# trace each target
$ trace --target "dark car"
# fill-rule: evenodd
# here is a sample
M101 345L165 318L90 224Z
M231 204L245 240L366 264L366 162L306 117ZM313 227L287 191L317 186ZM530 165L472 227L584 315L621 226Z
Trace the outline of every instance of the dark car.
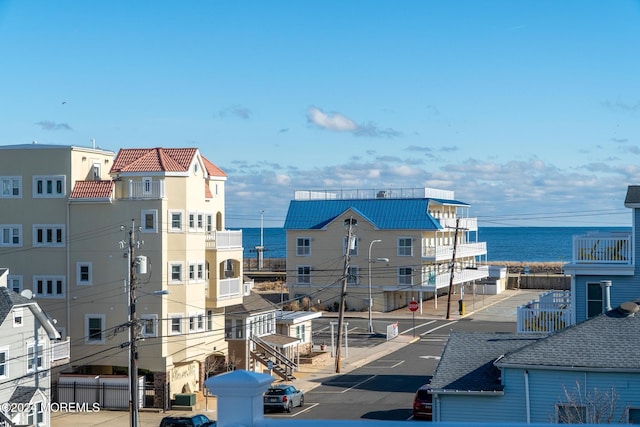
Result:
M432 396L430 393L430 387L427 385L422 385L416 392L414 397L413 408L413 419L422 419L432 421Z
M291 385L281 384L270 387L264 395L264 409L266 410L275 409L288 412L291 412L293 407L302 406L304 405L304 397L303 392Z
M161 420L160 427L204 427L215 426L216 422L211 420L206 416L202 414L194 414L196 415L184 416L166 416Z

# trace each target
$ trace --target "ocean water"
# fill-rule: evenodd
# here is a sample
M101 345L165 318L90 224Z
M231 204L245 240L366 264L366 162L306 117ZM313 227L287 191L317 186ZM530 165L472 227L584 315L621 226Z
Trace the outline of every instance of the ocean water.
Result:
M572 257L572 241L574 235L580 235L592 231L630 231L631 227L480 227L477 240L487 242L487 261L549 262L569 262ZM243 228L244 258L256 258L254 247L260 245L262 233L263 246L265 247L265 258L286 258L286 243L285 232L283 228L263 228Z

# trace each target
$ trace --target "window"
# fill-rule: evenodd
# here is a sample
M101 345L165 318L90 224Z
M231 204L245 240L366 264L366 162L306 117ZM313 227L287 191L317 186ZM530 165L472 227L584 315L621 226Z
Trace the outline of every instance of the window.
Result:
M401 285L407 285L411 286L413 283L412 274L413 270L412 267L400 267L398 270L398 284Z
M204 221L204 217L202 213L198 213L197 216L197 229L201 231L202 229L203 231Z
M42 425L44 421L44 406L42 402L38 402L31 406L25 406L25 408L30 408L28 414L27 419L28 425Z
M0 179L0 198L21 198L22 194L22 178L17 176L2 176Z
M143 226L141 231L144 233L157 233L157 210L153 209L154 210L143 210L141 214L142 216L142 222Z
M203 281L204 279L204 265L203 263L199 263L198 262L197 267L196 277L198 281Z
M600 283L587 283L587 317L589 318L601 314L603 311L603 299L602 288Z
M207 214L206 217L206 230L209 234L210 233L213 231L213 215L209 214Z
M153 191L153 185L152 187L153 182L152 178L148 177L143 177L145 178L142 178L143 191L143 195L151 195Z
M195 332L197 328L197 315L193 314L192 313L189 317L189 332Z
M93 180L97 180L96 181L101 179L101 166L100 162L97 162L97 161L92 164L92 172Z
M190 231L194 231L195 229L195 220L196 214L192 212L191 211L188 215L189 229Z
M170 215L171 224L170 229L172 231L181 231L182 229L182 212L171 212Z
M171 314L169 315L170 319L170 334L181 334L182 332L182 315L180 314Z
M351 236L351 242L349 246L349 255L352 256L357 256L358 254L358 238L355 236ZM346 253L347 243L347 237L344 237L343 242L343 253Z
M587 417L587 410L585 406L581 406L576 404L558 404L556 406L557 424L585 424L588 422Z
M157 337L157 326L158 318L157 314L143 314L140 321L141 323L141 332L142 336L147 337Z
M197 315L197 330L201 331L204 330L204 314L201 313Z
M297 269L297 284L311 284L311 267L309 266L298 266Z
M170 264L170 282L176 283L178 282L182 282L182 264L176 263L174 264Z
M65 187L66 177L62 175L57 176L33 176L33 198L43 198L64 197L66 194Z
M360 283L359 276L359 268L356 266L350 266L348 267L347 278L347 284L350 285L357 285Z
M65 295L65 288L64 277L58 276L53 276L49 277L45 276L34 276L34 292L38 298L63 298Z
M413 256L413 248L412 241L413 239L409 237L405 237L401 238L398 238L398 256Z
M191 282L195 282L196 274L196 265L194 264L189 264L189 281Z
M22 225L13 225L9 224L5 225L0 225L0 247L18 247L22 246Z
M85 343L94 344L100 344L104 343L104 332L103 334L105 319L105 315L95 314L85 314Z
M8 369L8 364L9 356L8 349L4 348L5 349L0 349L0 377L8 377L9 374Z
M631 424L640 424L640 408L635 408L631 407L629 408L628 409L628 423Z
M233 261L234 260L228 259L223 262L224 272L223 278L230 278L235 277L235 275L233 265Z
M13 327L19 327L23 326L24 322L24 315L23 308L21 307L17 307L13 309Z
M31 343L27 345L27 371L32 372L36 370L41 370L45 368L44 363L44 348L43 344Z
M7 287L17 293L21 293L23 289L23 281L22 276L14 275L9 275L7 279L8 280L7 285Z
M76 265L76 281L77 285L92 285L92 263L88 262L78 262Z
M310 256L311 254L311 250L310 245L311 239L309 238L297 238L297 250L296 255L299 256Z
M50 225L44 224L33 224L33 246L54 246L59 247L64 246L64 225L58 225L54 224Z
M306 341L305 336L306 338L305 329L305 325L297 325L296 328L296 334L295 336L300 339L301 339L302 343Z

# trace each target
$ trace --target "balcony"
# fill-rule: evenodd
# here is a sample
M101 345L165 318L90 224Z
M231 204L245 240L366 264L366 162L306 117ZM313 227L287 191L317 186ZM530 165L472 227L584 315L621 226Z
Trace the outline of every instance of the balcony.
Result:
M577 235L573 237L573 263L578 264L593 264L624 265L630 266L634 264L632 246L632 236L630 232L613 232L607 233L597 232L584 235Z
M243 294L243 285L242 280L239 276L238 278L230 278L218 280L211 279L206 290L206 298L218 303L237 298L242 298ZM216 307L221 307L227 304L216 304Z
M453 255L453 245L429 246L425 245L426 240L423 240L422 255L423 261L430 261L434 262L447 260L451 260ZM487 251L486 246L486 242L477 242L471 243L458 244L456 247L456 258L462 258L486 255Z
M70 357L70 341L71 340L67 339L63 341L51 341L50 352L51 352L50 359L52 366L56 366L67 363Z
M130 180L121 187L122 194L118 198L139 200L144 199L154 200L157 199L161 199L165 197L165 193L164 180L152 180L136 181Z
M477 218L459 218L459 225L458 223L459 228L465 231L478 231L478 223ZM441 218L435 217L440 223L443 228L455 229L456 227L457 218Z
M242 230L231 230L227 231L215 231L205 234L205 242L206 249L238 249L242 248Z
M455 271L453 275L453 284L456 285L483 279L489 277L489 266L479 266L476 268L467 268ZM448 272L441 274L425 273L423 276L421 290L429 292L434 292L438 289L449 287L451 274Z
M571 295L569 291L550 291L539 296L539 301L532 301L522 306L517 308L517 333L553 333L572 325L571 306Z

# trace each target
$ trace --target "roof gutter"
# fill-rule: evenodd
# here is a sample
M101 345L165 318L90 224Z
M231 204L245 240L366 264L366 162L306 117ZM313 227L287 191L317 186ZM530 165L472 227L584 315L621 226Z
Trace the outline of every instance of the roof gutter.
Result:
M482 390L478 391L468 390L463 390L433 389L429 392L435 397L446 394L453 395L474 395L497 396L503 396L505 391L501 390Z
M640 368L603 368L580 366L557 366L535 365L513 364L500 363L499 365L495 365L500 369L507 368L513 369L534 370L563 371L589 372L608 373L640 373Z

